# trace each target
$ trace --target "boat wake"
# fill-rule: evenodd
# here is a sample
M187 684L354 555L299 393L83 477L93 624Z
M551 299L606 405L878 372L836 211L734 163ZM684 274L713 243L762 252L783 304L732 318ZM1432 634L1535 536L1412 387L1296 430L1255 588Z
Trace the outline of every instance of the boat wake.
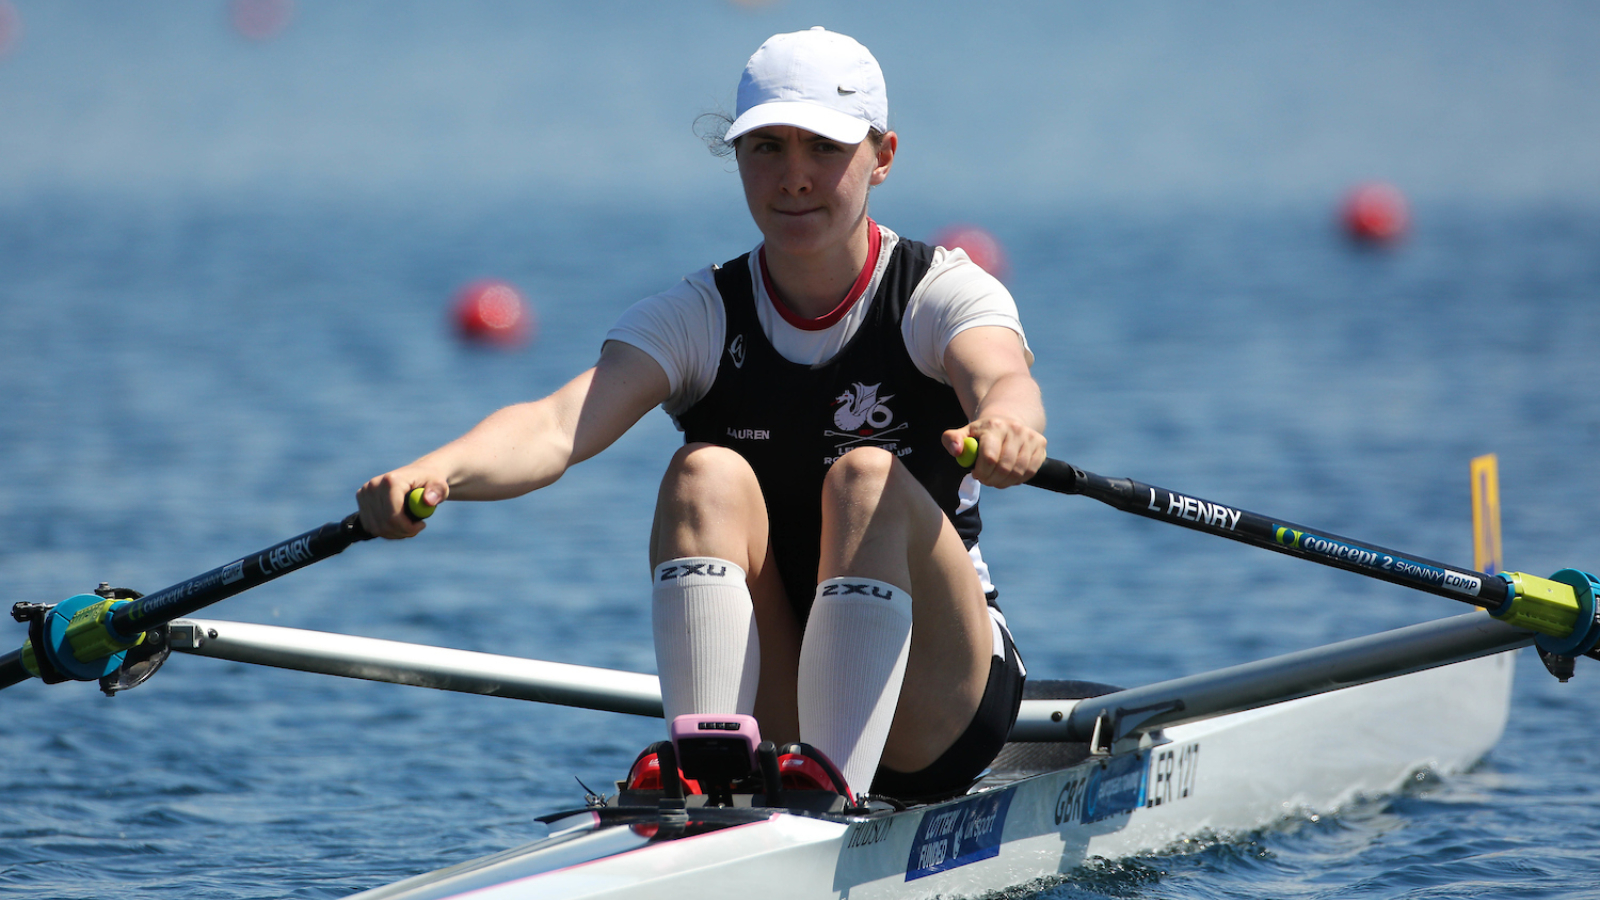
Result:
M1342 893L1346 885L1332 873L1356 872L1367 854L1395 843L1428 843L1434 839L1429 828L1417 824L1433 820L1429 813L1477 795L1474 774L1485 769L1482 764L1463 776L1446 776L1425 767L1409 776L1392 795L1358 797L1333 812L1299 811L1268 827L1231 835L1204 831L1183 838L1159 852L1118 859L1094 858L1064 874L1039 879L999 892L982 895L983 900L1072 900L1150 898L1177 896L1189 898L1319 897Z

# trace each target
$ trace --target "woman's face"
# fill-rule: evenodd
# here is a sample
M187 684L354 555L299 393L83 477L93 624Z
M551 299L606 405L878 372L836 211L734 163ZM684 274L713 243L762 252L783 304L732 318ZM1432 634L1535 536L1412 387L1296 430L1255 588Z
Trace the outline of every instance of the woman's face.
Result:
M843 144L792 126L771 126L751 131L738 140L736 156L749 210L770 251L807 255L826 251L845 244L865 218L868 189L886 179L898 141L893 133L886 134L881 146L875 147L870 139L854 145Z

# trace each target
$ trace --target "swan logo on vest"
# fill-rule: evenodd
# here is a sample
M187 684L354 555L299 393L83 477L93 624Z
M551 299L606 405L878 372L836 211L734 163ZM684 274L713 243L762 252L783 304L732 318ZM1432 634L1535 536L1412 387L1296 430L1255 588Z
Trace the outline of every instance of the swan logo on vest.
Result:
M859 431L867 434L886 427L893 421L893 412L887 407L887 401L893 399L893 395L877 397L881 384L867 385L857 382L835 399L834 424L843 431Z
M736 368L741 370L745 359L745 351L744 336L742 334L735 336L730 343L727 350Z
M890 394L880 395L881 383L871 385L855 382L834 400L833 423L839 430L825 430L826 436L838 439L835 450L839 456L858 446L877 446L901 456L910 452L910 448L900 448L898 442L888 437L908 427L907 423L894 424L894 413L887 405L894 395ZM825 460L825 465L837 461L835 456Z

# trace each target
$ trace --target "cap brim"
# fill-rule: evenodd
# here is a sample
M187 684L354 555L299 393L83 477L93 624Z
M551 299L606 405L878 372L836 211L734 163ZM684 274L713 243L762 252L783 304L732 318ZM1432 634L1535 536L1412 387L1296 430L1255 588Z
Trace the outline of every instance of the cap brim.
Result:
M730 142L745 134L758 128L777 125L793 126L845 144L857 144L866 139L870 123L860 118L809 102L799 101L774 101L751 108L733 122L723 139Z

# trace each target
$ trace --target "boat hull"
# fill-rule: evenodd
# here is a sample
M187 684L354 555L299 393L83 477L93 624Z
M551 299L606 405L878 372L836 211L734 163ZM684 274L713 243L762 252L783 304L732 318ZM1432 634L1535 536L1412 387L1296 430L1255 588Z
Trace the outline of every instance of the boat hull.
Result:
M552 836L527 846L361 894L362 899L436 900L469 895L478 900L521 898L691 897L872 898L914 898L981 894L1061 874L1095 857L1118 858L1165 849L1187 836L1240 834L1298 814L1331 812L1359 797L1392 793L1421 770L1456 773L1479 761L1503 734L1509 708L1514 653L1503 653L1289 702L1167 729L1141 746L910 811L862 819L746 810L747 821L665 841L650 825L605 824L598 813L584 812L552 825Z

